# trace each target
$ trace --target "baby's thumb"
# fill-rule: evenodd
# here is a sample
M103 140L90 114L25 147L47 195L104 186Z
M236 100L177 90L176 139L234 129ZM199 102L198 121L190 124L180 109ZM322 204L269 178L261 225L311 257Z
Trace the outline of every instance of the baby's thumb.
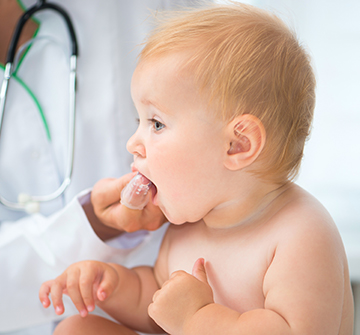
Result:
M195 263L192 270L192 275L199 280L204 283L208 284L206 271L205 268L205 261L203 258L199 258Z
M118 281L118 277L116 272L114 271L106 271L103 273L103 277L101 282L97 290L97 298L101 301L105 301L108 297L112 295L112 294L116 288Z

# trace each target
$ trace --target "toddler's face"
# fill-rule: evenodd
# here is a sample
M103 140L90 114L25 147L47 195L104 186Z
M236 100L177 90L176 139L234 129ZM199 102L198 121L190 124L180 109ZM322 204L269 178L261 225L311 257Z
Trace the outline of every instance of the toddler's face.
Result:
M198 93L190 75L178 69L182 54L176 54L157 59L144 61L139 64L134 73L132 83L132 97L139 116L139 127L128 143L128 149L134 156L134 167L154 183L157 189L157 193L153 200L155 204L160 206L169 221L176 224L198 221L221 201L218 197L221 177L225 168L222 163L228 149L225 139L225 127L224 123L214 118L208 110L206 102Z

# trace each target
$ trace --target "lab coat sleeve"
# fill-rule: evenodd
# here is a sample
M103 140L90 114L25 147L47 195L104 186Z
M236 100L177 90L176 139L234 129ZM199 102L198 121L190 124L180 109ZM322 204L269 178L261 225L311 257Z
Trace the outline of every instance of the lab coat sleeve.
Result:
M121 263L125 263L132 253L136 256L141 248L148 240L150 236L137 237L137 247L124 249L115 248L102 242L93 231L79 201L79 197L75 199L59 212L49 217L38 215L27 217L16 222L3 222L0 226L0 332L15 330L60 319L54 312L52 307L48 309L43 308L38 298L38 292L41 285L44 281L54 278L63 272L67 266L75 262L88 259ZM66 316L76 312L72 304L66 304Z

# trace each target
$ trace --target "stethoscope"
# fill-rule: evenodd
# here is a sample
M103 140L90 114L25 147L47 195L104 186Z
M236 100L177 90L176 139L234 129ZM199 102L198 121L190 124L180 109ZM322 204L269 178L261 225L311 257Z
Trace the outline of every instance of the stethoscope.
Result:
M10 79L15 68L14 64L15 52L21 32L25 24L30 17L37 12L46 9L50 9L61 15L65 21L69 32L71 43L70 70L70 95L69 118L68 156L65 176L63 181L57 190L50 194L44 195L32 195L20 193L18 197L18 202L9 201L0 194L0 204L1 204L13 210L25 211L29 213L34 213L39 211L41 202L45 202L50 201L62 195L71 182L71 178L72 174L74 157L75 131L75 103L76 81L76 75L78 48L77 41L73 25L69 16L65 10L57 5L48 3L44 0L39 0L36 4L28 9L21 17L18 22L10 43L7 55L3 81L0 93L0 139L3 122L6 98Z

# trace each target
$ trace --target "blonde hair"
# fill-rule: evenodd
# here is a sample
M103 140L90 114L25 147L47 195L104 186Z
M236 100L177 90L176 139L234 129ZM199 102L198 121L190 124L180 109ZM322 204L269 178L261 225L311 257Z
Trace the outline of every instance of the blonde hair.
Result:
M230 121L241 114L251 114L260 119L266 130L266 143L262 152L258 159L262 163L261 171L251 171L256 174L276 182L283 183L294 178L298 173L303 154L304 145L310 131L315 103L315 80L308 55L299 43L294 35L280 19L271 13L249 5L233 3L225 5L212 4L201 8L157 16L158 26L148 38L140 56L140 61L156 56L162 56L181 51L188 51L188 57L184 62L184 66L190 66L195 79L201 90L207 93L212 105L223 120Z

